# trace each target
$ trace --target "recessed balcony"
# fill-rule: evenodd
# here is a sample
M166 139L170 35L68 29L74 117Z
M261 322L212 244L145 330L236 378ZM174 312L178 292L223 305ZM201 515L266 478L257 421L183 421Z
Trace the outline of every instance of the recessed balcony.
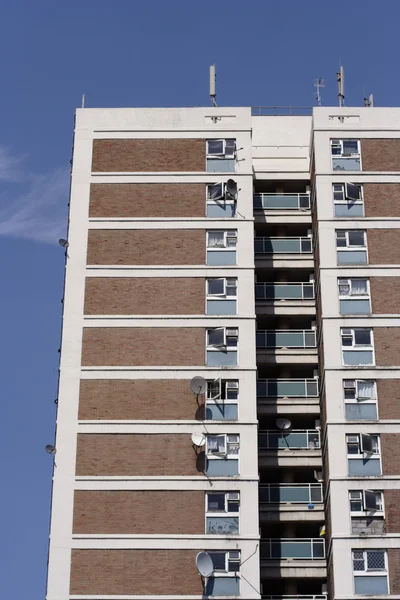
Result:
M289 329L291 330L278 329L274 330L257 330L256 336L257 363L317 363L316 333L316 329L301 330Z
M274 538L270 539L262 538L260 544L261 578L268 578L285 577L292 578L294 577L303 578L307 572L307 577L314 577L318 578L326 576L325 544L325 540L321 538Z
M295 266L301 268L312 268L314 263L312 244L312 238L309 236L293 236L277 237L269 236L267 237L255 237L255 255L256 267L264 268L268 267L279 268L289 268Z
M318 377L307 379L257 379L257 396L258 412L260 415L267 414L285 414L289 412L296 414L302 413L319 415L319 400Z
M296 314L311 315L315 315L315 294L313 282L276 282L272 283L266 282L260 282L255 284L256 313L261 315L265 314L290 315Z
M279 483L277 484L262 484L259 488L259 498L260 520L262 522L314 521L324 522L323 488L321 483L305 483L301 484L297 483Z
M259 449L259 463L260 467L294 467L298 466L305 467L321 467L321 455L320 429L293 429L288 433L278 430L261 430L258 437Z

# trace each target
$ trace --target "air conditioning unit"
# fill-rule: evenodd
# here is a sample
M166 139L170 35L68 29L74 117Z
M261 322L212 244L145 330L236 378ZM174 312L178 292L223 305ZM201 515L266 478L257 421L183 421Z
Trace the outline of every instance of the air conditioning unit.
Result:
M239 386L239 383L236 381L228 381L226 385L227 389L233 389L237 390Z
M226 331L226 335L229 336L238 336L238 328L227 328Z
M234 501L238 501L240 496L239 492L231 492L227 494L228 500Z

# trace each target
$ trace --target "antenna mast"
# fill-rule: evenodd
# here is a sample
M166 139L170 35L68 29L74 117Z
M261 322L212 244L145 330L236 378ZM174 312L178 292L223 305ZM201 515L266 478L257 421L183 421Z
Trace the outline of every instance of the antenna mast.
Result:
M314 87L316 87L316 95L317 105L320 106L321 106L322 102L321 94L320 92L321 88L325 87L324 80L324 79L319 77L315 80Z
M216 66L215 64L210 66L210 96L212 104L213 107L217 107L216 96Z
M368 98L366 97L364 97L364 106L367 107L373 107L374 105L374 101L373 94L370 94Z
M344 90L344 67L340 65L340 69L338 73L337 71L338 94L339 106L342 107L344 106L344 97L345 99Z

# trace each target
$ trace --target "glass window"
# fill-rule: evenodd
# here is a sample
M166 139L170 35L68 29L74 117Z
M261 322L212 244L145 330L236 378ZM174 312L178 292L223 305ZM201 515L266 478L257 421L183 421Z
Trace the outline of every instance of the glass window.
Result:
M224 552L209 552L209 554L212 560L215 572L216 571L226 571L226 553Z
M360 345L367 346L371 345L371 330L365 329L355 329L354 332L354 341L355 345Z
M348 234L348 245L351 246L358 246L362 247L365 245L364 238L364 231L349 231Z
M211 512L225 512L225 493L207 493L207 510Z
M208 247L225 247L225 232L221 231L209 231L208 234Z
M343 140L343 153L344 155L349 154L356 154L359 152L358 145L358 140Z
M224 140L220 139L216 140L208 140L207 143L207 154L210 155L223 155L224 153Z
M207 330L208 338L208 345L213 346L224 346L225 344L225 330L222 328L219 328L215 329L211 329Z
M226 452L226 435L220 435L218 436L207 436L207 453L214 454L220 454Z
M207 280L208 292L209 295L224 295L225 293L225 279L221 278L217 279L209 279Z
M224 184L222 183L217 183L215 184L211 184L207 185L207 198L211 200L223 199L224 195Z

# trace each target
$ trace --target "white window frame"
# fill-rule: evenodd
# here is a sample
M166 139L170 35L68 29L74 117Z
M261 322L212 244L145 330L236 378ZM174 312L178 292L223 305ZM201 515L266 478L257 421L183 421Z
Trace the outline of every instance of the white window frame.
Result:
M226 300L237 300L237 291L238 281L237 277L210 277L206 279L206 296L207 300L219 300L217 299ZM222 280L224 284L224 288L222 293L218 294L210 294L208 288L208 284L210 280ZM227 289L236 287L236 295L227 295ZM236 286L230 285L228 283L235 280Z
M369 300L369 308L370 314L372 309L371 304L370 279L366 277L355 277L349 278L341 277L337 279L338 283L339 309L340 311L340 300L346 300L350 299L354 301L362 301ZM367 290L366 294L357 294L352 291L353 286L353 282L357 280L362 280L366 282L367 286ZM340 287L343 285L349 285L349 294L345 295L340 293Z
M237 230L234 229L230 230L221 230L218 229L214 230L207 230L207 251L223 251L227 250L229 251L236 250L237 246L237 238L238 240ZM209 246L209 234L214 234L217 233L223 233L223 245L219 246ZM235 240L234 245L228 245L228 240Z
M205 404L206 404L205 408L207 409L207 406L214 406L219 404L237 406L238 408L239 402L239 381L237 380L223 379L219 378L214 380L207 380L207 386ZM219 393L215 396L209 395L209 384L215 383L218 382L219 386ZM228 398L227 395L228 395L227 390L230 389L237 389L237 398Z
M205 513L206 517L214 517L220 515L228 516L239 517L240 513L240 491L225 491L215 490L206 492L205 497ZM213 511L208 508L208 497L213 494L217 494L224 495L224 510L218 511ZM237 511L228 511L228 502L233 502L237 503Z
M371 490L349 490L349 495L350 515L353 517L369 517L373 515L375 517L384 517L384 496L383 491L377 490ZM374 493L378 498L377 504L381 506L376 510L371 510L366 508L366 503L365 496L366 492ZM362 505L363 509L359 511L352 510L351 503L352 500L358 501L357 500L355 497L351 498L351 494L358 495L359 499L358 500Z
M220 460L221 458L225 460L233 459L235 460L239 460L240 450L240 434L208 434L206 437L206 453L207 459L213 459ZM219 438L224 437L224 450L220 452L211 452L209 449L209 438ZM236 453L229 452L229 444L230 444L239 450Z
M341 341L342 357L342 362L344 366L350 366L357 369L357 365L344 365L344 352L350 351L358 351L363 350L372 351L372 363L370 363L370 367L375 365L374 337L373 328L365 327L347 328L345 327L340 330ZM370 337L371 343L368 345L355 344L355 330L366 330L370 331ZM352 338L352 346L343 346L343 337ZM363 364L358 366L364 366Z
M357 444L358 446L358 453L350 453L347 451L347 458L350 459L368 458L369 459L381 459L381 453L380 438L379 434L364 434L358 433L356 434L346 434L346 451L348 448L348 443ZM363 434L373 438L376 444L375 449L372 453L363 450L362 439ZM350 438L358 438L354 439L350 440Z
M206 551L210 554L216 553L220 554L225 553L225 570L214 570L211 577L217 577L221 576L225 577L229 576L230 577L237 577L240 572L241 560L241 554L240 550L233 550L229 551L223 550L213 550ZM238 571L228 571L229 565L229 561L236 562L238 563Z
M348 184L346 183L333 183L332 188L334 206L339 205L347 205L350 203L353 205L361 205L363 208L363 216L365 216L364 211L364 207L363 184L352 184L358 186L360 191L360 198L356 200L349 199L347 192L347 188ZM342 198L340 199L335 198L335 194L342 194ZM343 218L342 216L337 218Z
M206 184L206 204L213 204L217 203L224 204L229 204L229 205L237 203L237 198L233 198L228 194L226 186L227 186L227 182L218 181L218 182ZM217 185L221 185L222 189L221 195L217 198L213 198L209 197L209 189Z
M360 139L352 138L343 138L339 139L335 138L330 140L331 156L334 157L360 157L361 160L361 150ZM357 151L350 154L343 152L343 147L345 141L357 142ZM333 154L332 150L334 146L335 147L340 148L340 153Z
M227 351L233 351L237 352L239 343L238 336L239 338L239 331L237 327L234 328L230 327L215 327L211 328L206 328L206 351L218 351L222 348ZM219 345L209 345L209 331L222 330L223 332L223 344ZM236 339L236 346L228 346L227 343L228 338Z
M236 158L236 138L211 138L206 141L206 155L207 159L210 158L217 159ZM209 153L209 142L222 142L222 148L223 148L221 153ZM234 140L234 150L232 154L226 154L226 145L227 140Z
M387 550L382 548L354 549L353 547L352 552L352 569L354 577L361 576L379 576L386 575L387 579L388 590L388 594L390 593L389 589L388 568L388 561ZM385 568L381 570L372 570L368 569L367 552L383 552L385 561ZM364 569L362 570L354 570L354 560L362 560L360 559L354 559L354 552L363 553Z
M342 229L338 229L335 231L336 243L336 251L357 251L365 249L367 252L367 263L368 261L367 237L367 231L363 229L352 229L346 230ZM363 233L364 240L363 245L350 245L349 238L349 234L355 231ZM338 246L337 243L338 238L338 234L344 234L344 238L347 244L344 246ZM343 237L340 238L343 239Z
M377 405L377 389L376 380L366 379L343 379L343 395L345 404L370 404ZM364 399L358 395L358 390L359 384L364 382L373 383L375 397L368 399ZM346 389L355 389L355 398L346 398L345 393ZM354 385L349 385L352 383Z

